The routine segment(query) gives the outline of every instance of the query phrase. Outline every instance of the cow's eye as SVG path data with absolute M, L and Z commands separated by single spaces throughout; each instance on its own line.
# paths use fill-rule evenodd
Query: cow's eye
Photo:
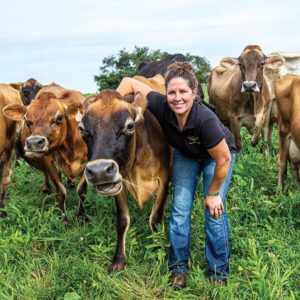
M 27 120 L 25 120 L 25 122 L 29 129 L 30 129 L 33 123 L 31 121 Z
M 56 118 L 55 123 L 56 125 L 57 123 L 57 125 L 63 122 L 64 118 L 64 115 L 60 115 Z
M 244 69 L 244 66 L 242 62 L 238 62 L 238 66 L 242 69 Z
M 264 67 L 265 63 L 263 60 L 260 64 L 260 67 Z
M 128 123 L 124 131 L 125 131 L 126 134 L 133 134 L 135 130 L 135 123 L 133 122 L 129 122 L 131 123 Z

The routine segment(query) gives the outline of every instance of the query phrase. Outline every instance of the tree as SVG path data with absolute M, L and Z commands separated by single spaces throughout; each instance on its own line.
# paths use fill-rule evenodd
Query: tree
M 124 48 L 116 55 L 112 55 L 107 57 L 102 60 L 102 66 L 100 66 L 100 75 L 95 75 L 94 79 L 99 87 L 99 90 L 108 89 L 115 89 L 119 84 L 123 77 L 132 77 L 138 73 L 138 68 L 141 62 L 146 61 L 154 61 L 166 57 L 169 53 L 159 50 L 151 50 L 147 47 L 141 47 L 135 46 L 134 50 L 130 53 Z M 193 55 L 188 53 L 186 56 L 188 61 L 192 64 L 195 71 L 197 77 L 200 82 L 206 82 L 210 69 L 210 65 L 206 58 Z

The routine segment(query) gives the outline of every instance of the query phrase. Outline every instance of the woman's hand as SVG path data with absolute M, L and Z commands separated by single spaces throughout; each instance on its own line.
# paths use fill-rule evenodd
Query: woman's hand
M 209 212 L 211 216 L 213 216 L 217 219 L 221 216 L 224 210 L 224 206 L 221 198 L 219 194 L 218 196 L 206 196 L 204 203 L 204 209 L 209 208 Z
M 144 83 L 137 80 L 133 78 L 128 77 L 124 77 L 121 82 L 117 88 L 116 91 L 120 93 L 123 98 L 126 95 L 139 92 L 145 97 L 147 97 L 148 93 L 152 91 L 153 89 Z

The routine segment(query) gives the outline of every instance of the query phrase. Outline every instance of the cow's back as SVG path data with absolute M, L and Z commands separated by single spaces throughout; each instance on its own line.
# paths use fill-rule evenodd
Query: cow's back
M 160 74 L 156 74 L 155 76 L 150 78 L 146 78 L 143 76 L 135 75 L 133 78 L 139 81 L 144 83 L 153 89 L 153 90 L 162 94 L 166 94 L 165 84 L 165 80 L 164 79 Z
M 7 105 L 12 104 L 21 104 L 21 98 L 19 92 L 15 89 L 9 85 L 5 84 L 0 84 L 0 155 L 2 154 L 5 148 L 5 144 L 7 139 L 12 138 L 14 138 L 15 132 L 14 133 L 15 129 L 16 122 L 10 120 L 5 117 L 4 117 L 2 109 Z
M 61 86 L 55 83 L 52 83 L 46 86 L 41 89 L 40 90 L 37 94 L 35 98 L 37 99 L 38 98 L 44 93 L 46 92 L 50 92 L 54 94 L 54 95 L 58 97 L 58 96 L 66 89 Z
M 291 88 L 293 80 L 297 77 L 296 75 L 288 74 L 276 82 L 275 92 L 277 105 L 278 107 L 278 111 L 279 117 L 281 124 L 289 130 L 290 129 L 291 111 Z
M 209 102 L 216 107 L 216 112 L 221 121 L 228 126 L 229 124 L 228 116 L 228 112 L 230 109 L 231 102 L 230 104 L 231 95 L 236 92 L 236 85 L 237 87 L 240 80 L 239 68 L 227 68 L 223 66 L 218 66 L 213 68 L 209 77 L 208 82 L 208 86 Z
M 176 54 L 172 55 L 169 55 L 166 57 L 162 59 L 151 62 L 142 62 L 139 67 L 139 71 L 138 74 L 147 78 L 152 77 L 158 74 L 164 75 L 169 65 L 177 61 L 183 62 L 187 61 L 186 57 L 184 55 L 180 54 Z

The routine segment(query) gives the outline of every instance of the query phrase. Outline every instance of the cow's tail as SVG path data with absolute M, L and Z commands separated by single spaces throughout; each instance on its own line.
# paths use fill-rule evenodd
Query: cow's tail
M 300 106 L 300 78 L 295 78 L 292 83 L 291 90 L 291 98 L 292 102 L 291 115 L 291 134 L 294 141 L 299 149 L 300 149 L 300 120 L 299 116 Z
M 2 111 L 3 107 L 2 103 L 4 102 L 2 98 L 2 96 L 0 93 L 0 159 L 1 161 L 1 156 L 4 151 L 5 144 L 6 138 L 6 121 Z

